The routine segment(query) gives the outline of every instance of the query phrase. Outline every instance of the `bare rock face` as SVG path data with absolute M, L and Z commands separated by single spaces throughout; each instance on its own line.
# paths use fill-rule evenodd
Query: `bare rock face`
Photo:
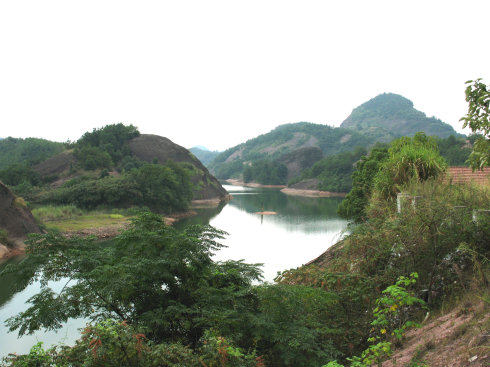
M 0 230 L 3 230 L 7 232 L 7 244 L 3 243 L 2 245 L 9 245 L 9 247 L 20 248 L 24 248 L 24 242 L 27 238 L 27 233 L 41 233 L 41 231 L 30 211 L 26 206 L 23 199 L 15 197 L 11 190 L 0 181 Z M 5 254 L 5 248 L 2 248 L 1 252 Z

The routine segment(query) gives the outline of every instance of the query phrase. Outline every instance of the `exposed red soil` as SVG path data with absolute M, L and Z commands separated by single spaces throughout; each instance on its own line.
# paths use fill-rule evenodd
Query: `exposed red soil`
M 465 366 L 478 367 L 490 366 L 490 350 L 489 307 L 481 302 L 475 306 L 463 307 L 427 322 L 420 328 L 407 332 L 406 339 L 401 348 L 395 351 L 390 360 L 383 363 L 383 367 L 393 367 L 408 366 L 417 360 L 431 367 L 461 367 Z

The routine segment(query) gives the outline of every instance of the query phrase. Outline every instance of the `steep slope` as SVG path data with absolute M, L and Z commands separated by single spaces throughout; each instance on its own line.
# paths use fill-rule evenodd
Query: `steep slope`
M 179 163 L 186 163 L 191 172 L 191 180 L 194 186 L 194 200 L 212 200 L 227 198 L 227 193 L 216 178 L 210 174 L 206 167 L 191 153 L 186 149 L 174 143 L 167 138 L 155 135 L 143 134 L 129 141 L 129 148 L 134 157 L 142 161 L 153 163 L 156 159 L 159 163 L 163 164 L 170 160 Z M 52 184 L 58 186 L 68 180 L 81 174 L 81 172 L 70 172 L 78 167 L 78 162 L 72 150 L 66 150 L 34 166 L 33 169 L 44 177 L 53 177 L 57 180 Z
M 412 102 L 403 96 L 391 93 L 386 93 L 377 96 L 365 103 L 355 108 L 350 115 L 342 123 L 339 127 L 364 131 L 370 131 L 374 128 L 379 129 L 384 129 L 387 133 L 396 136 L 413 136 L 416 132 L 423 131 L 428 135 L 433 135 L 445 138 L 451 135 L 458 135 L 454 129 L 449 125 L 434 117 L 429 118 L 422 112 L 415 109 Z
M 17 248 L 22 248 L 28 233 L 41 233 L 41 232 L 30 211 L 25 205 L 22 199 L 16 198 L 9 188 L 0 181 L 0 228 L 6 236 L 6 241 L 10 247 Z M 0 244 L 0 258 L 7 255 L 11 251 L 5 246 L 7 243 Z
M 152 162 L 156 159 L 160 163 L 165 163 L 170 160 L 180 163 L 188 163 L 193 170 L 193 174 L 190 181 L 195 185 L 194 196 L 194 200 L 201 200 L 218 199 L 226 197 L 227 193 L 216 178 L 210 174 L 207 168 L 191 153 L 186 149 L 174 143 L 167 138 L 155 135 L 143 134 L 129 141 L 129 147 L 136 158 L 148 162 Z

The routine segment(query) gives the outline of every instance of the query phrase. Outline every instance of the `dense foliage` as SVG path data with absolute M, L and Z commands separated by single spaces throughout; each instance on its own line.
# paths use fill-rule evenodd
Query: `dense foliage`
M 122 123 L 103 126 L 101 129 L 95 129 L 91 132 L 86 133 L 76 142 L 75 147 L 74 154 L 82 168 L 88 170 L 93 170 L 99 168 L 110 168 L 118 164 L 126 157 L 131 157 L 132 154 L 128 144 L 130 140 L 140 135 L 138 129 L 132 125 L 126 126 Z
M 21 184 L 26 183 L 33 186 L 41 184 L 42 180 L 40 175 L 29 166 L 27 164 L 15 163 L 0 171 L 0 181 L 7 185 L 12 186 L 16 186 Z
M 339 128 L 335 128 L 325 125 L 302 122 L 301 123 L 287 124 L 279 126 L 270 132 L 259 136 L 244 143 L 229 149 L 217 156 L 209 166 L 216 176 L 223 179 L 240 176 L 247 165 L 260 160 L 276 160 L 297 149 L 309 146 L 317 146 L 322 150 L 324 155 L 330 155 L 350 151 L 359 146 L 366 147 L 381 139 L 391 140 L 391 137 L 380 136 L 376 131 L 361 134 L 355 131 Z
M 364 156 L 357 164 L 357 168 L 353 175 L 353 186 L 343 202 L 339 205 L 338 212 L 342 217 L 353 219 L 357 222 L 366 219 L 366 206 L 374 188 L 381 195 L 386 199 L 394 199 L 403 186 L 414 180 L 421 181 L 437 177 L 446 170 L 447 165 L 443 157 L 439 154 L 436 140 L 432 137 L 428 137 L 423 133 L 417 133 L 413 138 L 403 137 L 395 140 L 390 144 L 389 149 L 379 145 L 373 148 L 369 156 Z
M 476 80 L 467 82 L 467 87 L 465 91 L 467 101 L 469 105 L 467 115 L 460 120 L 464 121 L 463 127 L 469 126 L 473 132 L 480 135 L 475 142 L 473 151 L 470 156 L 469 161 L 471 165 L 474 169 L 482 169 L 490 164 L 490 87 L 481 82 L 481 78 Z
M 444 139 L 440 138 L 436 139 L 440 154 L 444 157 L 449 166 L 466 166 L 469 157 L 472 150 L 470 144 L 474 143 L 476 136 L 471 136 L 468 140 L 464 138 L 460 137 L 455 137 L 454 135 L 450 135 L 450 136 Z
M 247 183 L 248 182 L 254 182 L 267 185 L 282 185 L 286 184 L 287 177 L 288 173 L 287 167 L 283 164 L 276 161 L 260 160 L 252 163 L 244 168 L 243 173 L 243 181 Z
M 56 154 L 61 152 L 65 149 L 65 145 L 62 143 L 54 142 L 43 139 L 33 138 L 27 138 L 25 139 L 8 137 L 8 138 L 0 140 L 0 170 L 5 169 L 9 166 L 15 164 L 31 166 L 44 160 Z
M 144 213 L 134 219 L 131 227 L 109 243 L 103 245 L 92 238 L 69 238 L 56 233 L 35 236 L 29 241 L 28 258 L 17 266 L 7 267 L 7 271 L 35 274 L 42 283 L 41 292 L 30 299 L 31 307 L 7 321 L 11 329 L 18 329 L 20 334 L 29 333 L 39 328 L 57 329 L 69 317 L 87 317 L 96 322 L 87 329 L 74 348 L 64 351 L 74 365 L 81 365 L 84 360 L 105 356 L 115 364 L 137 357 L 134 348 L 141 348 L 162 358 L 158 351 L 173 349 L 193 360 L 182 345 L 191 346 L 203 362 L 224 359 L 222 347 L 226 342 L 226 356 L 231 363 L 234 356 L 238 361 L 236 366 L 257 365 L 263 361 L 268 365 L 295 366 L 311 363 L 319 365 L 340 357 L 349 351 L 344 331 L 351 326 L 347 320 L 335 321 L 335 317 L 344 313 L 344 305 L 348 302 L 341 293 L 332 292 L 338 278 L 333 278 L 327 283 L 332 287 L 332 291 L 303 286 L 275 285 L 252 286 L 252 282 L 260 280 L 260 271 L 256 265 L 249 265 L 239 261 L 213 262 L 210 256 L 222 246 L 217 241 L 224 233 L 209 227 L 188 227 L 183 231 L 178 231 L 163 224 L 161 217 L 150 213 Z M 55 293 L 49 287 L 48 281 L 62 278 L 68 280 L 61 293 Z M 51 351 L 51 358 L 60 357 L 59 353 Z M 363 307 L 361 302 L 347 309 Z M 218 347 L 208 348 L 214 342 Z M 33 353 L 39 357 L 40 349 Z
M 406 320 L 419 320 L 421 315 L 409 306 L 415 297 L 424 299 L 433 310 L 470 289 L 485 290 L 489 281 L 489 253 L 490 222 L 488 216 L 473 211 L 490 206 L 490 192 L 484 188 L 446 184 L 432 178 L 421 182 L 413 181 L 404 184 L 402 189 L 410 195 L 398 214 L 395 203 L 386 199 L 374 188 L 366 210 L 366 221 L 351 229 L 351 234 L 333 248 L 334 254 L 322 266 L 312 265 L 281 273 L 276 284 L 254 285 L 260 274 L 257 266 L 236 262 L 213 262 L 211 256 L 220 246 L 217 241 L 224 233 L 209 227 L 189 227 L 181 232 L 164 225 L 160 217 L 149 213 L 137 217 L 130 228 L 113 241 L 102 245 L 91 238 L 70 238 L 54 233 L 33 237 L 29 244 L 29 257 L 18 266 L 11 266 L 9 271 L 41 277 L 42 291 L 31 298 L 28 310 L 9 320 L 9 326 L 23 333 L 42 327 L 57 328 L 69 317 L 86 316 L 95 322 L 87 328 L 75 347 L 45 351 L 37 346 L 29 355 L 11 358 L 7 365 L 14 366 L 42 361 L 75 366 L 121 365 L 162 366 L 214 366 L 322 366 L 334 360 L 345 362 L 348 357 L 358 355 L 362 363 L 389 355 L 389 343 L 409 325 Z M 50 290 L 47 281 L 63 278 L 68 281 L 61 294 Z M 410 293 L 405 293 L 403 276 L 418 272 L 418 278 Z
M 167 165 L 151 164 L 145 164 L 139 167 L 115 176 L 105 175 L 98 177 L 87 175 L 74 178 L 66 182 L 60 187 L 49 190 L 29 198 L 32 202 L 62 205 L 73 204 L 80 208 L 89 209 L 100 207 L 114 207 L 145 206 L 157 211 L 167 213 L 186 210 L 192 198 L 192 187 L 187 169 L 181 165 L 170 161 Z
M 413 136 L 418 132 L 422 131 L 431 136 L 437 136 L 445 138 L 451 135 L 458 135 L 451 126 L 434 117 L 428 117 L 422 112 L 415 109 L 411 101 L 399 95 L 391 93 L 385 93 L 379 95 L 354 109 L 351 114 L 340 126 L 346 128 L 355 129 L 362 132 L 372 129 L 384 129 L 386 133 L 390 134 L 394 137 L 407 136 Z
M 392 199 L 396 197 L 397 193 L 401 191 L 402 186 L 413 180 L 418 181 L 424 181 L 431 178 L 435 178 L 445 171 L 447 164 L 442 156 L 440 156 L 435 139 L 427 136 L 423 133 L 417 133 L 413 138 L 405 137 L 397 139 L 391 143 L 388 152 L 388 159 L 381 165 L 378 173 L 375 178 L 375 185 L 378 192 L 386 198 Z
M 352 175 L 352 188 L 345 198 L 338 207 L 338 212 L 342 217 L 352 219 L 356 222 L 360 222 L 366 219 L 366 214 L 365 210 L 374 185 L 374 178 L 378 173 L 381 165 L 388 157 L 388 149 L 386 146 L 376 145 L 368 155 L 362 157 L 356 164 L 356 169 Z
M 302 180 L 315 178 L 318 179 L 318 189 L 321 190 L 335 192 L 348 192 L 352 187 L 352 175 L 354 171 L 356 163 L 359 159 L 367 153 L 365 149 L 358 146 L 353 152 L 345 152 L 330 156 L 328 156 L 315 163 L 311 168 L 306 170 L 297 178 L 289 182 L 289 184 L 293 184 Z

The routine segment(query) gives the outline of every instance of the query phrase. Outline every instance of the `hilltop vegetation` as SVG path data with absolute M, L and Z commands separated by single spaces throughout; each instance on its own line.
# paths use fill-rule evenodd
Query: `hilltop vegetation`
M 383 137 L 375 133 L 369 134 L 360 134 L 351 130 L 335 128 L 324 125 L 303 122 L 299 123 L 282 125 L 267 133 L 223 152 L 209 165 L 210 169 L 217 177 L 225 179 L 240 176 L 243 172 L 244 166 L 252 164 L 257 161 L 264 160 L 276 161 L 285 155 L 304 148 L 315 147 L 319 148 L 324 155 L 332 155 L 341 152 L 353 150 L 356 146 L 368 146 Z M 305 162 L 309 167 L 315 162 Z M 317 156 L 312 156 L 311 159 L 317 159 Z
M 253 181 L 264 184 L 278 184 L 295 183 L 306 178 L 319 178 L 320 185 L 317 189 L 332 191 L 348 191 L 350 187 L 350 178 L 353 168 L 347 167 L 346 156 L 341 157 L 343 152 L 353 152 L 360 147 L 368 150 L 377 142 L 389 142 L 400 136 L 413 136 L 418 132 L 423 132 L 430 136 L 435 136 L 441 139 L 441 151 L 451 164 L 464 164 L 470 152 L 470 148 L 463 148 L 466 142 L 451 126 L 433 117 L 429 118 L 422 112 L 414 109 L 411 101 L 401 96 L 389 93 L 380 95 L 354 109 L 349 117 L 338 128 L 305 122 L 281 125 L 271 131 L 225 151 L 217 156 L 209 165 L 210 170 L 218 177 L 223 179 L 243 177 L 244 181 Z M 305 160 L 305 149 L 319 149 L 322 155 L 310 154 Z M 339 184 L 328 182 L 327 176 L 335 176 Z M 323 158 L 323 161 L 311 172 L 311 166 Z M 345 161 L 345 168 L 338 168 L 339 161 Z M 275 172 L 266 175 L 264 167 Z M 286 165 L 287 171 L 281 165 Z M 320 166 L 325 168 L 320 172 Z M 452 136 L 451 140 L 444 140 Z
M 32 204 L 76 205 L 80 208 L 87 209 L 139 206 L 166 213 L 186 210 L 193 199 L 223 198 L 226 193 L 217 180 L 209 174 L 206 168 L 188 151 L 165 138 L 148 135 L 141 135 L 134 125 L 113 124 L 86 133 L 76 142 L 69 144 L 68 149 L 40 162 L 32 159 L 11 165 L 0 172 L 0 179 L 10 186 L 16 194 L 24 197 Z M 26 142 L 13 140 L 9 142 L 11 148 L 14 143 L 25 150 Z
M 399 95 L 391 93 L 385 93 L 379 95 L 354 109 L 349 117 L 343 121 L 340 127 L 345 128 L 354 129 L 358 131 L 369 131 L 374 128 L 383 129 L 388 133 L 395 137 L 404 136 L 412 136 L 418 132 L 424 132 L 430 136 L 436 136 L 445 138 L 451 135 L 458 135 L 451 126 L 434 117 L 428 118 L 423 112 L 416 110 L 413 106 L 413 102 Z
M 36 138 L 27 138 L 25 139 L 8 137 L 0 140 L 0 170 L 5 169 L 9 166 L 14 164 L 31 166 L 65 150 L 65 144 Z

